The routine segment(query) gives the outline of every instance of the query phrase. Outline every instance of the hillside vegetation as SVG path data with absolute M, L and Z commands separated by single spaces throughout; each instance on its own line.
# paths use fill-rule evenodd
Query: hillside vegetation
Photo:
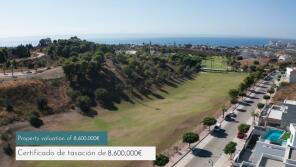
M 66 83 L 64 79 L 58 80 L 47 81 L 37 80 L 24 80 L 8 81 L 2 82 L 0 85 L 0 121 L 1 125 L 6 125 L 16 120 L 25 120 L 34 112 L 39 112 L 38 105 L 38 100 L 42 98 L 46 98 L 48 105 L 48 110 L 45 112 L 40 112 L 41 115 L 45 115 L 53 113 L 58 112 L 64 111 L 69 104 L 70 100 L 66 93 L 67 91 Z

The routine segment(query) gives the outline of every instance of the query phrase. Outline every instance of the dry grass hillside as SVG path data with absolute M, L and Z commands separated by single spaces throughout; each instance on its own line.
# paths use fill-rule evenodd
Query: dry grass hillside
M 285 86 L 281 86 L 279 90 L 278 90 L 276 94 L 273 98 L 273 101 L 276 102 L 282 102 L 286 99 L 292 100 L 296 100 L 296 84 L 289 84 Z
M 0 99 L 1 103 L 0 112 L 0 121 L 2 125 L 4 125 L 12 122 L 15 120 L 25 120 L 32 111 L 38 111 L 37 106 L 37 99 L 41 97 L 46 97 L 48 100 L 48 104 L 51 112 L 59 112 L 64 111 L 67 106 L 69 105 L 70 99 L 67 95 L 67 82 L 63 79 L 50 80 L 46 81 L 34 79 L 21 79 L 23 80 L 7 81 L 0 83 Z M 13 107 L 13 111 L 6 111 L 6 106 L 9 102 Z

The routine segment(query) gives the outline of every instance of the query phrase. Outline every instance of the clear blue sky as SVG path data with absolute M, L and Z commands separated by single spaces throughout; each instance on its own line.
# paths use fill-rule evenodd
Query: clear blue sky
M 176 36 L 197 36 L 201 35 L 220 36 L 268 37 L 292 38 L 296 38 L 296 0 L 1 0 L 0 21 L 0 37 L 37 36 L 73 34 L 137 34 L 145 35 L 150 34 Z

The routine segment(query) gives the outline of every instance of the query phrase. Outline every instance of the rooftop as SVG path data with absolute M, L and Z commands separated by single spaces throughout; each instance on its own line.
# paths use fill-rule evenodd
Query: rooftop
M 284 167 L 284 165 L 282 161 L 270 158 L 271 157 L 264 157 L 266 156 L 262 157 L 262 158 L 259 165 L 261 167 Z
M 296 150 L 293 148 L 290 149 L 289 159 L 296 160 Z

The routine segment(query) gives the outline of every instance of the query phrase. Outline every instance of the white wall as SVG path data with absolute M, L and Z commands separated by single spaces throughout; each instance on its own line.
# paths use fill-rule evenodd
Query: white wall
M 273 155 L 281 157 L 284 157 L 285 153 L 285 147 L 277 145 L 265 143 L 266 142 L 257 141 L 254 151 L 253 155 L 252 156 L 252 163 L 258 164 L 257 163 L 261 157 L 264 153 L 267 154 Z

